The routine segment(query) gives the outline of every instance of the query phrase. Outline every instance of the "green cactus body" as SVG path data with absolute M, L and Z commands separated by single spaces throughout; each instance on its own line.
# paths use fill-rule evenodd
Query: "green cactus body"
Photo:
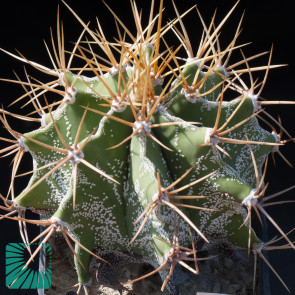
M 177 263 L 181 251 L 175 246 L 189 247 L 200 242 L 210 245 L 226 242 L 234 248 L 247 248 L 249 241 L 249 222 L 243 225 L 248 212 L 243 205 L 257 188 L 256 165 L 260 180 L 262 176 L 262 167 L 268 154 L 272 151 L 277 141 L 274 135 L 260 127 L 256 118 L 257 100 L 250 92 L 245 91 L 235 99 L 226 101 L 225 81 L 231 81 L 226 69 L 217 63 L 207 70 L 201 68 L 207 60 L 189 59 L 181 71 L 166 85 L 157 75 L 159 68 L 154 64 L 158 57 L 158 43 L 161 33 L 155 35 L 155 47 L 150 45 L 141 47 L 140 43 L 124 48 L 120 65 L 116 65 L 103 75 L 85 58 L 95 77 L 90 78 L 67 71 L 62 73 L 58 72 L 59 82 L 65 86 L 66 93 L 59 107 L 43 118 L 41 127 L 20 137 L 18 145 L 33 156 L 34 173 L 26 189 L 13 200 L 15 206 L 28 208 L 45 215 L 55 230 L 59 230 L 75 240 L 75 261 L 79 282 L 87 286 L 91 277 L 88 268 L 91 255 L 85 248 L 91 251 L 98 247 L 98 253 L 128 253 L 160 270 L 160 274 L 171 293 L 176 293 L 171 275 L 170 265 Z M 251 244 L 261 242 L 251 227 Z M 223 153 L 218 146 L 229 154 Z M 190 232 L 191 228 L 193 233 L 193 241 Z
M 87 111 L 81 130 L 78 147 L 87 141 L 82 151 L 82 158 L 120 183 L 116 184 L 80 162 L 79 156 L 68 161 L 66 156 L 66 163 L 29 192 L 30 188 L 52 169 L 51 167 L 35 172 L 27 188 L 15 201 L 19 206 L 32 207 L 36 210 L 50 210 L 52 217 L 67 224 L 68 230 L 83 245 L 92 251 L 97 246 L 109 250 L 129 251 L 141 256 L 155 267 L 159 267 L 164 261 L 172 247 L 161 240 L 172 243 L 174 218 L 173 209 L 161 204 L 160 214 L 166 217 L 160 218 L 154 211 L 150 214 L 148 222 L 132 244 L 128 245 L 141 223 L 134 227 L 134 223 L 158 193 L 157 171 L 159 172 L 162 185 L 166 188 L 179 178 L 195 164 L 195 168 L 175 188 L 189 184 L 213 172 L 212 176 L 184 190 L 183 195 L 197 195 L 209 197 L 205 199 L 177 201 L 187 205 L 219 210 L 218 212 L 185 208 L 181 209 L 190 219 L 209 239 L 225 237 L 236 246 L 247 247 L 248 239 L 248 227 L 240 228 L 246 213 L 241 207 L 241 203 L 251 191 L 253 180 L 243 181 L 240 177 L 245 172 L 234 169 L 235 158 L 227 161 L 223 159 L 219 151 L 213 146 L 199 146 L 205 143 L 208 132 L 214 124 L 219 103 L 207 101 L 205 96 L 196 103 L 189 102 L 181 93 L 171 98 L 171 105 L 167 108 L 161 105 L 151 118 L 151 124 L 171 123 L 187 121 L 198 121 L 205 127 L 200 127 L 189 124 L 157 127 L 150 133 L 173 151 L 163 148 L 144 133 L 132 137 L 131 143 L 127 142 L 113 149 L 109 149 L 129 136 L 133 129 L 113 119 L 97 114 L 95 110 L 103 111 L 112 116 L 130 122 L 134 119 L 129 106 L 124 110 L 117 113 L 115 109 L 97 106 L 103 101 L 95 93 L 105 97 L 108 93 L 98 79 L 93 79 L 87 88 L 82 80 L 88 79 L 80 77 L 75 84 L 75 103 L 66 103 L 54 113 L 54 123 L 50 122 L 45 127 L 24 135 L 24 143 L 33 156 L 35 170 L 53 162 L 60 161 L 65 158 L 63 154 L 46 146 L 40 146 L 40 142 L 60 149 L 65 149 L 56 129 L 56 125 L 67 145 L 72 146 L 86 106 L 92 111 Z M 252 101 L 246 100 L 233 122 L 232 126 L 245 119 L 253 112 Z M 242 100 L 223 103 L 220 125 L 224 122 Z M 181 221 L 181 240 L 181 245 L 190 245 L 190 238 L 186 223 Z M 90 278 L 76 258 L 76 265 L 81 283 L 87 283 Z M 77 175 L 75 209 L 73 209 L 73 162 L 78 164 Z M 84 266 L 88 264 L 90 254 L 76 246 L 76 250 Z M 117 93 L 117 77 L 111 77 L 107 74 L 106 81 L 110 80 L 110 88 Z M 269 151 L 260 145 L 255 153 L 265 157 Z M 249 150 L 244 153 L 249 162 L 245 169 L 253 169 Z M 245 139 L 242 125 L 239 132 L 235 130 L 236 137 Z M 250 129 L 249 138 L 255 138 L 255 129 Z M 260 242 L 253 233 L 251 242 Z M 88 139 L 89 134 L 97 126 L 97 131 Z M 69 80 L 75 78 L 70 72 L 67 76 Z M 265 140 L 270 140 L 274 137 L 270 134 L 272 138 L 265 136 Z M 239 145 L 235 148 L 240 152 Z

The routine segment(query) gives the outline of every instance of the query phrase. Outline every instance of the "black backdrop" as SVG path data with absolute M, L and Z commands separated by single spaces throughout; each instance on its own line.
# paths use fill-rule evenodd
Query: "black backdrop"
M 294 100 L 295 63 L 294 52 L 292 45 L 295 26 L 294 16 L 288 0 L 274 1 L 251 1 L 241 0 L 236 10 L 224 27 L 221 37 L 223 48 L 230 42 L 242 13 L 246 11 L 242 27 L 243 31 L 239 39 L 238 44 L 249 42 L 253 43 L 242 49 L 247 57 L 268 50 L 274 43 L 274 51 L 272 64 L 289 64 L 281 69 L 271 70 L 267 83 L 262 94 L 266 99 L 281 100 Z M 60 4 L 61 18 L 64 22 L 66 46 L 72 48 L 69 41 L 75 41 L 82 30 L 80 25 L 60 1 L 56 0 L 32 0 L 28 1 L 5 1 L 5 5 L 0 8 L 0 47 L 14 53 L 15 48 L 30 59 L 50 67 L 51 65 L 43 43 L 43 39 L 50 43 L 49 27 L 52 27 L 55 35 L 56 27 L 57 4 Z M 85 22 L 90 20 L 94 28 L 96 15 L 101 22 L 107 38 L 111 40 L 112 36 L 117 36 L 112 17 L 100 0 L 95 1 L 91 0 L 77 1 L 67 1 Z M 235 1 L 222 1 L 212 0 L 188 1 L 174 0 L 181 13 L 196 3 L 208 25 L 215 8 L 217 8 L 217 24 L 234 5 Z M 271 163 L 268 170 L 267 180 L 270 184 L 268 194 L 276 192 L 294 184 L 295 176 L 295 171 L 291 169 L 277 157 L 277 168 Z M 295 295 L 295 255 L 294 251 L 289 250 L 282 253 L 271 253 L 271 262 L 285 280 L 291 291 Z M 7 221 L 1 221 L 0 251 L 0 286 L 1 294 L 15 294 L 15 291 L 9 291 L 5 288 L 4 273 L 4 251 L 6 243 L 19 241 L 16 226 Z M 280 226 L 286 231 L 295 226 L 294 204 L 273 207 L 268 209 L 271 215 L 275 217 Z M 13 69 L 24 79 L 23 64 L 0 52 L 0 77 L 14 79 Z M 267 108 L 270 113 L 274 115 L 280 113 L 285 127 L 295 138 L 294 119 L 295 106 L 276 106 Z M 184 20 L 194 47 L 197 48 L 202 31 L 201 24 L 194 10 Z M 6 107 L 17 97 L 23 94 L 21 86 L 0 82 L 0 102 Z M 130 29 L 134 29 L 129 1 L 121 1 L 119 5 L 112 1 L 107 1 Z M 6 195 L 10 172 L 7 168 L 12 158 L 0 159 L 0 192 Z M 271 274 L 272 295 L 287 294 L 277 279 Z M 290 144 L 280 150 L 295 165 L 294 145 Z M 173 8 L 170 0 L 165 0 L 163 4 L 166 8 L 164 14 L 165 21 L 174 17 Z M 9 121 L 16 130 L 30 130 L 31 126 L 20 121 L 16 122 Z M 143 8 L 144 19 L 148 19 L 149 1 L 137 1 L 138 6 Z M 254 66 L 266 64 L 268 58 L 264 57 L 250 64 Z M 295 191 L 281 196 L 282 200 L 293 199 Z M 26 182 L 22 181 L 18 183 L 16 190 L 20 191 Z M 30 161 L 29 156 L 24 159 L 24 165 L 29 167 Z M 25 66 L 33 76 L 39 77 L 30 67 Z M 270 228 L 270 238 L 275 235 L 276 231 Z M 0 133 L 7 136 L 2 127 Z M 11 106 L 10 111 L 18 109 Z M 28 109 L 24 109 L 24 114 L 28 113 Z M 17 294 L 23 294 L 19 290 Z

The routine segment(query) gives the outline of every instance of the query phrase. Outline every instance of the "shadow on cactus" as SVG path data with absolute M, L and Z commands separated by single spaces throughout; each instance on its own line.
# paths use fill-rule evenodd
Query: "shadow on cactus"
M 0 217 L 19 221 L 21 235 L 27 246 L 41 238 L 46 242 L 56 232 L 61 232 L 75 256 L 75 264 L 78 275 L 78 292 L 93 290 L 89 268 L 91 257 L 109 266 L 111 272 L 114 268 L 110 256 L 122 257 L 122 264 L 135 261 L 149 263 L 155 270 L 133 281 L 139 281 L 159 271 L 163 282 L 162 291 L 166 288 L 170 294 L 178 294 L 173 275 L 175 268 L 179 265 L 198 275 L 198 249 L 218 248 L 222 243 L 233 250 L 245 248 L 264 259 L 287 289 L 285 284 L 263 255 L 264 250 L 295 248 L 294 244 L 265 210 L 268 201 L 293 187 L 271 196 L 264 197 L 267 187 L 264 182 L 269 154 L 277 153 L 291 166 L 278 148 L 293 139 L 280 123 L 261 107 L 270 104 L 292 104 L 292 102 L 261 100 L 261 94 L 270 69 L 278 66 L 271 65 L 272 47 L 267 66 L 251 68 L 249 62 L 265 54 L 245 57 L 241 49 L 244 45 L 235 45 L 240 32 L 240 21 L 232 42 L 222 51 L 218 39 L 222 27 L 233 11 L 237 3 L 216 27 L 213 20 L 207 27 L 197 9 L 204 31 L 197 53 L 193 49 L 182 19 L 188 13 L 197 10 L 195 6 L 181 15 L 174 4 L 176 18 L 166 24 L 162 23 L 163 0 L 159 2 L 159 14 L 154 14 L 154 1 L 152 1 L 148 26 L 143 28 L 136 4 L 132 2 L 132 10 L 137 31 L 134 36 L 106 3 L 116 22 L 117 32 L 115 43 L 106 39 L 100 24 L 93 32 L 68 5 L 64 3 L 84 28 L 71 53 L 65 50 L 63 28 L 58 19 L 58 36 L 56 44 L 52 35 L 51 49 L 46 45 L 53 68 L 48 68 L 29 60 L 21 55 L 17 56 L 2 49 L 6 53 L 54 77 L 54 81 L 44 84 L 26 74 L 27 81 L 0 79 L 21 85 L 27 92 L 12 103 L 27 99 L 35 108 L 35 113 L 27 116 L 18 115 L 2 109 L 0 118 L 10 137 L 0 139 L 10 144 L 0 152 L 4 156 L 14 155 L 10 187 L 6 198 L 1 196 L 4 203 L 0 208 L 8 213 Z M 262 214 L 276 227 L 281 237 L 265 243 L 254 232 L 251 221 L 253 212 L 261 219 Z M 18 172 L 25 151 L 32 155 L 34 169 L 29 183 L 21 194 L 15 196 L 14 183 L 21 176 Z M 40 127 L 32 132 L 21 134 L 9 126 L 10 118 L 40 122 Z M 28 240 L 25 230 L 26 222 L 44 226 L 44 231 L 32 241 Z M 26 208 L 46 216 L 44 220 L 29 220 L 24 217 Z M 166 43 L 165 38 L 173 31 L 179 44 L 173 47 Z M 46 98 L 47 91 L 63 97 L 58 102 L 50 103 Z M 266 71 L 262 82 L 254 81 L 253 71 Z M 241 61 L 230 65 L 231 54 L 241 51 Z M 80 68 L 71 67 L 73 59 L 83 60 L 84 66 Z M 270 133 L 259 125 L 260 119 L 270 127 Z M 108 275 L 103 273 L 101 283 L 109 284 Z M 27 267 L 40 250 L 41 245 L 30 257 Z M 179 57 L 178 52 L 185 49 L 187 57 Z M 285 239 L 285 245 L 275 246 L 280 239 Z M 96 54 L 97 45 L 103 56 Z M 283 133 L 289 139 L 283 140 Z

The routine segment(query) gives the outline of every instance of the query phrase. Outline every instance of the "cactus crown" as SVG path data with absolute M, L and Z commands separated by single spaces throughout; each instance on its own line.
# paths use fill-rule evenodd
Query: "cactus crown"
M 271 246 L 273 242 L 264 245 L 251 226 L 251 210 L 263 214 L 271 220 L 288 243 L 285 247 L 295 247 L 289 238 L 270 217 L 263 207 L 262 202 L 267 187 L 264 183 L 268 154 L 280 153 L 279 147 L 289 140 L 282 140 L 283 130 L 281 124 L 260 108 L 269 102 L 259 100 L 269 71 L 276 66 L 271 65 L 272 48 L 267 66 L 250 69 L 249 61 L 264 54 L 247 58 L 242 54 L 242 61 L 230 66 L 231 53 L 241 47 L 235 44 L 240 31 L 240 23 L 232 41 L 224 50 L 220 49 L 218 37 L 222 26 L 237 5 L 232 8 L 219 25 L 215 27 L 214 18 L 208 27 L 200 15 L 205 33 L 195 54 L 182 19 L 191 9 L 181 15 L 172 1 L 177 17 L 167 24 L 162 24 L 163 0 L 161 0 L 158 15 L 153 14 L 153 0 L 148 26 L 143 30 L 140 14 L 135 3 L 131 4 L 138 35 L 133 35 L 106 3 L 116 21 L 118 34 L 115 44 L 106 39 L 99 22 L 96 30 L 92 31 L 67 4 L 63 1 L 84 28 L 66 64 L 63 31 L 58 19 L 58 41 L 49 52 L 53 68 L 44 67 L 23 57 L 17 58 L 54 77 L 54 81 L 44 84 L 27 76 L 27 81 L 7 81 L 23 85 L 27 93 L 16 101 L 27 97 L 41 117 L 25 117 L 2 110 L 1 121 L 14 139 L 2 139 L 12 144 L 1 150 L 2 154 L 15 153 L 9 194 L 11 199 L 3 198 L 5 205 L 0 208 L 18 214 L 11 219 L 48 226 L 42 235 L 45 243 L 55 231 L 61 232 L 71 248 L 71 239 L 75 244 L 75 261 L 79 282 L 87 290 L 91 278 L 88 268 L 91 255 L 109 266 L 113 263 L 104 258 L 109 252 L 121 258 L 122 262 L 137 261 L 150 263 L 155 269 L 152 273 L 159 272 L 163 280 L 162 291 L 167 286 L 169 293 L 177 293 L 172 276 L 175 267 L 178 263 L 197 275 L 197 248 L 213 247 L 222 243 L 234 248 L 248 248 L 263 257 L 261 250 Z M 15 196 L 14 185 L 21 160 L 26 151 L 32 155 L 34 167 L 29 184 L 20 195 Z M 8 123 L 9 116 L 41 123 L 39 128 L 25 135 L 13 130 Z M 165 41 L 165 34 L 172 30 L 180 41 L 179 46 L 171 48 Z M 45 220 L 26 220 L 23 213 L 27 208 L 45 216 Z M 40 98 L 49 91 L 62 96 L 62 100 L 50 104 L 45 97 L 43 106 Z M 257 120 L 266 113 L 273 133 L 263 129 Z M 262 83 L 253 82 L 252 71 L 266 70 Z M 84 60 L 85 66 L 78 69 L 71 67 L 74 57 Z M 183 47 L 187 53 L 187 59 L 179 58 L 178 52 Z M 101 48 L 105 56 L 96 55 L 93 43 Z M 93 41 L 81 41 L 86 31 Z M 250 87 L 242 79 L 247 74 L 250 78 Z M 232 100 L 226 96 L 232 90 L 236 95 Z M 281 131 L 277 134 L 272 122 L 279 126 Z M 101 277 L 102 283 L 108 282 L 106 275 Z M 27 263 L 29 264 L 38 250 Z

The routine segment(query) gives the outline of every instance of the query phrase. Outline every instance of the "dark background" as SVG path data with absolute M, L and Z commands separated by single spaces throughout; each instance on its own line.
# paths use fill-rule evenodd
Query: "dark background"
M 273 42 L 274 50 L 272 64 L 288 64 L 288 67 L 271 70 L 262 97 L 272 100 L 294 100 L 295 68 L 294 47 L 293 43 L 295 27 L 294 15 L 288 0 L 272 1 L 250 1 L 242 0 L 224 27 L 220 37 L 223 50 L 231 40 L 243 11 L 247 11 L 242 25 L 243 31 L 238 40 L 238 44 L 253 42 L 243 49 L 246 57 L 269 50 Z M 0 8 L 0 47 L 4 49 L 15 53 L 15 47 L 29 59 L 50 67 L 51 65 L 42 39 L 50 43 L 50 34 L 49 27 L 53 28 L 54 36 L 56 31 L 56 23 L 57 5 L 60 4 L 61 18 L 64 22 L 66 46 L 69 50 L 73 47 L 70 41 L 76 41 L 83 28 L 59 0 L 32 0 L 28 1 L 5 1 L 5 5 Z M 91 21 L 92 28 L 96 27 L 95 22 L 95 16 L 99 18 L 107 38 L 111 40 L 112 36 L 117 36 L 112 16 L 100 0 L 68 1 L 69 5 L 74 9 L 85 22 Z M 200 10 L 208 25 L 215 9 L 218 8 L 216 22 L 219 23 L 236 1 L 210 1 L 206 0 L 194 1 L 174 0 L 181 14 L 197 2 Z M 287 166 L 280 158 L 276 157 L 277 167 L 270 163 L 266 181 L 270 183 L 267 195 L 281 190 L 294 184 L 295 176 L 295 171 Z M 293 249 L 282 252 L 271 252 L 270 262 L 284 279 L 291 290 L 291 294 L 295 294 L 295 254 Z M 0 223 L 1 230 L 0 243 L 0 290 L 3 295 L 16 293 L 5 288 L 4 269 L 4 252 L 6 243 L 20 241 L 16 224 L 3 220 Z M 275 218 L 283 230 L 287 231 L 295 226 L 295 204 L 290 204 L 268 208 L 268 212 Z M 24 71 L 22 63 L 0 52 L 0 77 L 14 79 L 13 69 L 25 80 Z M 273 115 L 281 114 L 283 124 L 295 138 L 294 121 L 295 106 L 265 107 Z M 195 50 L 198 45 L 202 31 L 202 27 L 196 12 L 192 11 L 184 20 Z M 21 86 L 0 82 L 0 101 L 6 109 L 13 100 L 23 94 Z M 131 31 L 135 29 L 129 1 L 125 0 L 116 5 L 114 1 L 107 1 Z M 4 196 L 7 192 L 7 185 L 10 173 L 8 167 L 12 157 L 0 160 L 0 191 Z M 274 276 L 270 273 L 270 280 L 273 295 L 288 294 Z M 30 131 L 34 126 L 15 120 L 10 120 L 12 127 L 19 131 Z M 280 149 L 288 159 L 295 165 L 294 143 Z M 171 2 L 167 0 L 164 3 L 164 22 L 175 16 Z M 149 11 L 149 1 L 137 1 L 138 7 L 143 7 L 143 19 L 147 20 Z M 268 64 L 266 55 L 249 65 L 256 66 Z M 280 200 L 294 199 L 294 191 L 281 195 Z M 24 170 L 30 169 L 30 156 L 24 158 Z M 36 77 L 46 77 L 38 74 L 28 66 L 26 66 L 30 74 Z M 26 183 L 25 180 L 17 183 L 17 191 L 21 191 Z M 21 103 L 8 109 L 19 112 Z M 278 233 L 270 227 L 269 239 Z M 31 236 L 37 234 L 36 229 L 31 228 Z M 30 108 L 24 108 L 23 114 L 30 112 Z M 7 136 L 6 132 L 1 128 L 1 136 Z M 28 291 L 24 292 L 18 291 L 17 294 L 30 294 Z M 240 59 L 240 54 L 232 59 Z M 264 78 L 262 72 L 260 81 Z M 33 290 L 31 294 L 37 294 Z M 169 42 L 171 36 L 167 38 Z

